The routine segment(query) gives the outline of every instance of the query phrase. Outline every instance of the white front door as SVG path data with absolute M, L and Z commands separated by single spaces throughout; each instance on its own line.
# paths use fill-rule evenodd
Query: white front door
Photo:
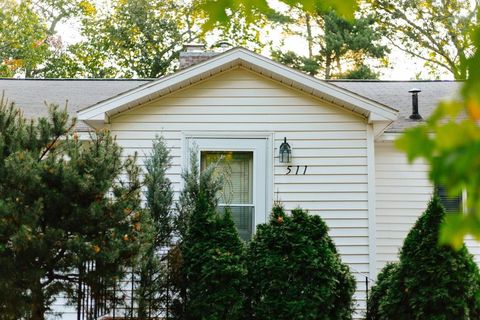
M 220 198 L 220 208 L 229 207 L 240 237 L 246 240 L 250 239 L 255 230 L 255 225 L 266 222 L 267 212 L 266 198 L 267 192 L 267 146 L 268 139 L 253 138 L 249 139 L 237 138 L 202 138 L 188 137 L 187 141 L 188 151 L 195 147 L 198 151 L 198 156 L 201 170 L 221 159 L 219 163 L 226 176 Z M 190 157 L 188 152 L 187 159 Z

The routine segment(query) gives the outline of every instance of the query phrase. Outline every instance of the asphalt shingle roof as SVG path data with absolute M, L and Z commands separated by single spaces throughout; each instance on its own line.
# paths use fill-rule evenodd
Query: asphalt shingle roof
M 23 111 L 25 116 L 29 118 L 34 118 L 47 115 L 47 108 L 44 103 L 53 103 L 62 106 L 68 101 L 68 111 L 74 117 L 77 111 L 137 87 L 153 80 L 149 79 L 84 79 L 80 80 L 74 79 L 0 79 L 0 94 L 4 91 L 5 98 L 16 103 Z M 352 92 L 399 110 L 399 118 L 385 132 L 399 132 L 418 123 L 408 118 L 411 113 L 411 94 L 407 91 L 415 87 L 423 91 L 419 95 L 419 113 L 426 119 L 432 112 L 440 100 L 452 98 L 457 94 L 462 82 L 452 81 L 387 81 L 333 80 L 329 82 Z M 88 126 L 80 122 L 77 126 L 77 130 L 82 131 L 88 130 Z
M 68 100 L 67 110 L 69 111 L 70 116 L 75 117 L 77 111 L 84 108 L 95 104 L 101 101 L 112 97 L 150 81 L 151 80 L 128 80 L 112 79 L 108 80 L 100 79 L 96 80 L 80 79 L 82 80 L 72 79 L 0 79 L 0 97 L 3 93 L 5 98 L 10 102 L 14 102 L 23 112 L 26 118 L 32 119 L 48 115 L 48 109 L 45 103 L 50 104 L 57 104 L 63 108 Z M 88 131 L 89 127 L 84 122 L 77 122 L 77 131 Z
M 411 95 L 408 91 L 414 88 L 420 89 L 421 91 L 418 96 L 419 104 L 419 113 L 425 120 L 429 117 L 440 101 L 454 98 L 459 92 L 462 82 L 460 81 L 389 81 L 333 80 L 329 82 L 365 97 L 393 108 L 399 110 L 399 117 L 385 132 L 401 132 L 405 129 L 416 125 L 419 121 L 410 120 L 409 117 L 412 112 L 412 99 Z

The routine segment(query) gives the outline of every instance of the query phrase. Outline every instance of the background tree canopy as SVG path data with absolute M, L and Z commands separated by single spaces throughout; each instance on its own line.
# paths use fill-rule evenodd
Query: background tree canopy
M 333 77 L 340 78 L 376 78 L 377 76 L 366 64 L 366 58 L 372 58 L 379 59 L 384 58 L 387 52 L 387 48 L 379 43 L 383 35 L 372 27 L 373 19 L 368 16 L 350 19 L 345 19 L 332 10 L 324 10 L 318 9 L 313 12 L 305 11 L 299 6 L 288 9 L 287 16 L 274 17 L 274 20 L 279 21 L 286 32 L 301 37 L 308 47 L 308 52 L 306 57 L 293 52 L 280 49 L 273 50 L 272 57 L 278 61 L 313 75 L 319 75 L 327 80 Z
M 434 75 L 438 75 L 438 68 L 446 70 L 453 75 L 455 79 L 466 79 L 467 74 L 466 59 L 473 54 L 473 43 L 471 37 L 471 30 L 478 24 L 477 15 L 479 3 L 475 1 L 463 0 L 452 0 L 446 1 L 438 0 L 367 0 L 368 5 L 362 10 L 374 15 L 374 20 L 389 41 L 391 46 L 398 48 L 412 56 L 417 57 L 425 61 L 425 65 Z
M 0 76 L 6 77 L 10 77 L 20 72 L 25 74 L 26 77 L 31 77 L 35 68 L 47 58 L 49 46 L 47 42 L 48 38 L 47 26 L 32 9 L 28 3 L 23 2 L 18 4 L 14 1 L 0 1 L 0 56 L 1 60 L 0 69 Z
M 111 3 L 106 0 L 20 0 L 0 0 L 2 22 L 0 26 L 0 75 L 7 77 L 15 76 L 38 77 L 158 77 L 175 70 L 178 56 L 184 44 L 195 41 L 211 44 L 225 39 L 233 46 L 241 45 L 255 51 L 271 52 L 273 58 L 310 74 L 326 78 L 379 78 L 378 68 L 388 66 L 387 55 L 391 48 L 399 48 L 412 57 L 424 61 L 430 77 L 438 77 L 441 72 L 447 72 L 457 79 L 466 79 L 466 60 L 473 55 L 474 47 L 470 32 L 477 24 L 477 1 L 401 0 L 362 1 L 359 6 L 355 0 L 340 1 L 326 0 L 280 0 L 268 2 L 264 0 L 191 0 L 141 1 L 124 0 Z M 285 50 L 285 43 L 291 41 L 293 35 L 304 39 L 306 52 Z M 79 33 L 76 40 L 61 37 L 66 34 L 61 25 Z M 280 29 L 284 31 L 276 41 L 268 37 L 270 31 Z
M 178 65 L 178 56 L 184 44 L 192 42 L 214 43 L 225 40 L 233 46 L 243 46 L 257 52 L 264 49 L 275 49 L 274 56 L 279 60 L 312 74 L 330 77 L 334 72 L 336 77 L 377 77 L 364 62 L 366 57 L 382 58 L 385 53 L 384 47 L 376 44 L 380 36 L 369 27 L 369 19 L 345 20 L 353 17 L 354 0 L 338 2 L 329 0 L 285 1 L 291 12 L 296 11 L 297 18 L 290 19 L 278 12 L 278 8 L 263 1 L 221 1 L 199 0 L 192 1 L 170 0 L 139 1 L 125 0 L 116 2 L 79 0 L 23 0 L 18 3 L 12 0 L 0 0 L 4 24 L 0 24 L 1 44 L 0 56 L 2 61 L 0 65 L 0 75 L 5 77 L 18 76 L 47 78 L 122 77 L 155 78 L 174 71 Z M 264 38 L 283 20 L 282 29 L 294 25 L 301 28 L 304 21 L 303 16 L 307 17 L 313 26 L 323 30 L 324 35 L 305 38 L 311 47 L 321 45 L 321 49 L 311 50 L 307 58 L 297 54 L 293 59 L 302 60 L 301 64 L 289 63 L 291 53 L 282 51 Z M 67 24 L 79 33 L 77 40 L 63 39 L 64 31 L 58 29 Z

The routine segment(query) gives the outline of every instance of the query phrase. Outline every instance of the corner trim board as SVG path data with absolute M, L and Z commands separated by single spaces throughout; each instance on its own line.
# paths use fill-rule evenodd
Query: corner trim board
M 376 191 L 375 183 L 375 138 L 372 124 L 367 124 L 367 161 L 368 183 L 368 211 L 369 257 L 369 274 L 371 279 L 376 279 L 377 273 L 376 240 L 376 214 L 375 210 L 376 204 L 376 199 L 375 195 Z

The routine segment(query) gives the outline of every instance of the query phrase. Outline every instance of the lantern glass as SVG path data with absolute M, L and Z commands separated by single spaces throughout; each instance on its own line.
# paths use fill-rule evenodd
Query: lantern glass
M 286 138 L 285 136 L 284 141 L 280 146 L 279 151 L 279 159 L 280 163 L 290 163 L 292 158 L 292 151 L 290 146 L 287 142 Z

